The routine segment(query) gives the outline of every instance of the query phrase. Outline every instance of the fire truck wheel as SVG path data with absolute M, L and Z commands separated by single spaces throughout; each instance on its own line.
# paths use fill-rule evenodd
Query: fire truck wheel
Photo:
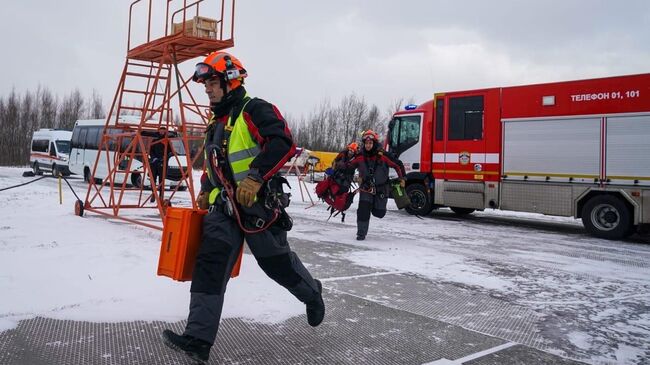
M 608 239 L 620 239 L 626 237 L 631 233 L 632 219 L 631 212 L 623 201 L 617 197 L 612 195 L 598 195 L 591 198 L 584 206 L 582 212 L 582 218 L 583 224 L 588 232 L 598 237 Z
M 474 212 L 475 210 L 476 209 L 468 208 L 454 207 L 450 207 L 451 210 L 456 214 L 460 216 L 463 216 L 468 215 Z
M 84 204 L 81 200 L 77 200 L 75 203 L 75 215 L 82 217 L 84 212 Z
M 429 214 L 433 210 L 433 206 L 428 192 L 424 185 L 418 183 L 414 183 L 407 186 L 406 189 L 407 194 L 411 202 L 410 206 L 405 208 L 408 213 L 414 215 L 418 215 L 423 216 Z

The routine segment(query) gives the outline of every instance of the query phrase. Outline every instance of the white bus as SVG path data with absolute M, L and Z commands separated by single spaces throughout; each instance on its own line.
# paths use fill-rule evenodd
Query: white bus
M 70 174 L 68 162 L 70 151 L 70 143 L 72 135 L 71 131 L 48 129 L 43 128 L 34 132 L 31 141 L 30 160 L 30 164 L 35 175 L 42 175 L 44 171 L 49 171 L 54 177 L 60 173 L 66 176 Z
M 92 120 L 78 120 L 75 124 L 72 134 L 70 160 L 70 171 L 84 177 L 84 181 L 89 182 L 92 175 L 105 125 L 105 119 L 96 119 Z M 187 160 L 185 156 L 185 150 L 181 139 L 171 137 L 170 142 L 170 148 L 173 148 L 178 158 L 172 154 L 168 159 L 166 168 L 165 185 L 174 189 L 182 178 L 181 169 L 186 169 Z M 151 187 L 149 178 L 143 180 L 143 162 L 135 158 L 131 163 L 130 173 L 119 172 L 114 175 L 114 184 L 122 184 L 126 178 L 127 183 L 141 188 L 144 180 L 144 187 Z M 102 151 L 94 176 L 95 182 L 100 182 L 107 177 L 109 170 L 107 155 L 111 162 L 109 166 L 115 166 L 116 160 L 117 139 L 109 139 L 109 153 Z M 120 150 L 124 151 L 131 142 L 131 137 L 123 137 L 121 143 Z M 125 159 L 119 162 L 120 171 L 125 171 L 129 161 Z M 117 134 L 122 133 L 121 129 L 109 127 L 109 134 Z M 143 136 L 146 146 L 150 145 L 147 140 L 154 138 Z M 186 190 L 185 184 L 181 182 L 178 190 Z

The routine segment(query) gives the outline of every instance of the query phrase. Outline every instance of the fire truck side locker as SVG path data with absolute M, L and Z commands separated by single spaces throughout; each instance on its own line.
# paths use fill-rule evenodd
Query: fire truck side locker
M 643 197 L 650 189 L 650 74 L 507 88 L 502 89 L 502 168 L 499 201 L 499 209 L 581 218 L 586 229 L 598 237 L 615 239 L 627 236 L 638 226 L 650 223 Z

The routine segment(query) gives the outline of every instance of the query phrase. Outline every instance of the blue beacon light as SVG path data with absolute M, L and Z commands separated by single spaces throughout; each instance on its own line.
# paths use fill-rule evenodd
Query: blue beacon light
M 417 105 L 413 104 L 409 104 L 404 107 L 405 110 L 413 110 L 417 108 Z

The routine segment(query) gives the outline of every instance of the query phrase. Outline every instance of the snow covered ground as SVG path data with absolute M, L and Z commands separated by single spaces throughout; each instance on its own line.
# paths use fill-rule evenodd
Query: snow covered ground
M 56 179 L 48 178 L 23 187 L 0 192 L 0 292 L 0 331 L 12 328 L 22 319 L 37 316 L 88 321 L 110 321 L 156 320 L 175 321 L 186 319 L 189 297 L 189 283 L 180 283 L 156 275 L 160 245 L 160 231 L 126 223 L 111 221 L 90 212 L 82 218 L 74 215 L 74 197 L 64 183 L 64 204 L 59 206 L 58 189 Z M 224 309 L 224 317 L 241 317 L 257 321 L 282 321 L 290 317 L 304 313 L 304 305 L 298 302 L 285 290 L 271 282 L 259 268 L 251 256 L 245 255 L 241 276 L 231 282 Z M 20 177 L 23 168 L 0 168 L 0 188 L 34 179 Z M 69 179 L 78 195 L 85 194 L 85 184 L 79 179 Z
M 372 217 L 367 241 L 355 241 L 355 203 L 343 224 L 337 216 L 327 221 L 328 214 L 322 204 L 309 208 L 308 202 L 302 202 L 298 182 L 293 178 L 293 199 L 289 210 L 296 222 L 289 239 L 348 244 L 360 248 L 346 257 L 359 265 L 385 270 L 411 273 L 437 281 L 461 286 L 533 310 L 541 319 L 541 335 L 546 341 L 544 350 L 564 356 L 596 363 L 642 364 L 650 361 L 650 253 L 650 239 L 640 236 L 624 242 L 595 239 L 585 234 L 579 221 L 569 218 L 550 217 L 533 214 L 493 211 L 480 212 L 462 220 L 445 208 L 421 219 L 399 211 L 389 201 L 389 212 L 382 221 Z M 73 215 L 73 195 L 64 185 L 64 205 L 59 205 L 55 179 L 45 179 L 32 184 L 0 193 L 0 332 L 15 327 L 19 320 L 37 316 L 98 322 L 144 320 L 178 321 L 186 318 L 190 285 L 156 276 L 160 231 L 109 220 L 91 213 L 82 218 Z M 241 317 L 251 321 L 275 323 L 304 313 L 304 306 L 264 276 L 251 256 L 245 255 L 241 276 L 230 283 L 224 307 L 224 317 Z M 25 182 L 21 168 L 0 168 L 0 188 Z M 70 180 L 78 193 L 85 192 L 83 181 Z M 173 204 L 181 206 L 186 198 L 180 197 Z M 314 199 L 313 185 L 306 184 Z

